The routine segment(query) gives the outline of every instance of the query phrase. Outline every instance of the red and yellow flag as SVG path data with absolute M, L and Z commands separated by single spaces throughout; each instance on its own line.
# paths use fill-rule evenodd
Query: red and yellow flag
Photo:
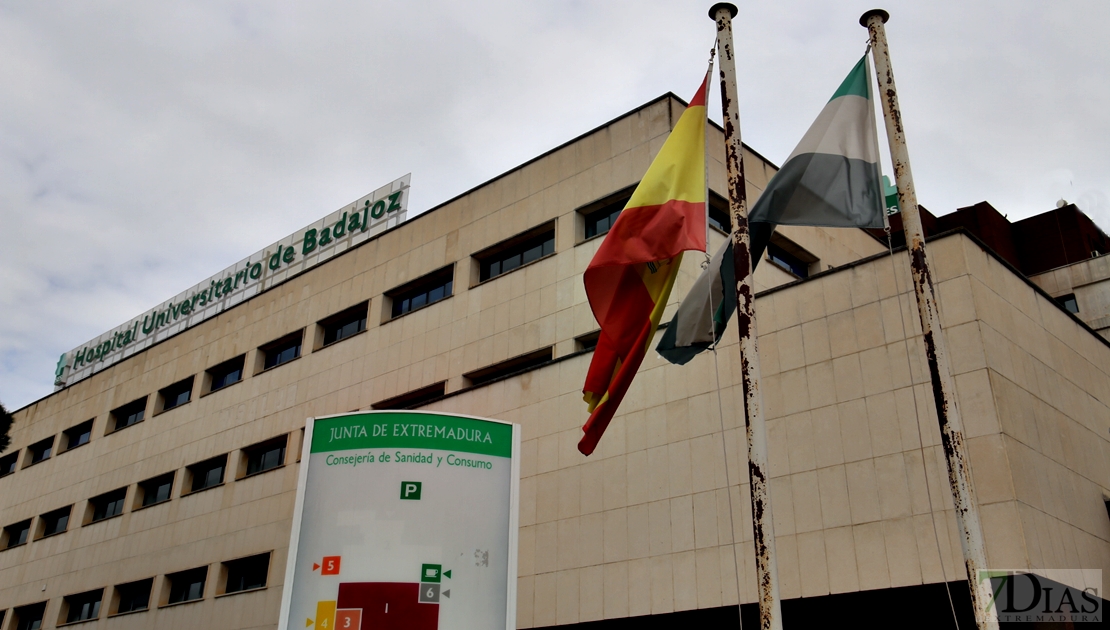
M 585 456 L 592 453 L 634 378 L 656 331 L 679 268 L 683 250 L 706 250 L 706 229 L 705 130 L 707 115 L 705 99 L 707 76 L 603 241 L 584 274 L 585 291 L 601 330 L 583 390 L 591 415 L 583 427 L 584 434 L 577 447 Z

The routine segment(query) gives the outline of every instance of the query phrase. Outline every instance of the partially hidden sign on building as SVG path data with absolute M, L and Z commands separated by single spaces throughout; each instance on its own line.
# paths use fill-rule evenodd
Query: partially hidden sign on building
M 425 412 L 384 411 L 344 414 L 307 420 L 278 630 L 310 629 L 323 630 L 483 630 L 515 627 L 520 427 L 511 423 L 457 415 Z

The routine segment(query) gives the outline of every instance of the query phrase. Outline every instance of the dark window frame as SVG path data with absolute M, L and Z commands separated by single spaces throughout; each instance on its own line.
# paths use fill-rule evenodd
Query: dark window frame
M 94 422 L 95 418 L 92 418 L 63 431 L 62 434 L 65 438 L 65 445 L 59 452 L 59 454 L 68 452 L 81 446 L 88 444 L 91 440 Z M 78 439 L 85 437 L 84 442 L 73 443 L 74 435 L 77 435 Z
M 17 471 L 20 451 L 16 450 L 8 455 L 0 457 L 0 479 L 15 473 Z
M 124 487 L 92 497 L 88 500 L 91 510 L 86 525 L 103 521 L 122 515 L 126 502 L 129 485 Z M 116 511 L 109 513 L 110 509 L 115 509 Z
M 595 349 L 600 337 L 600 328 L 591 332 L 575 337 L 576 351 L 580 352 L 591 351 Z
M 116 408 L 110 412 L 110 418 L 109 429 L 106 434 L 111 434 L 130 427 L 145 421 L 145 412 L 148 400 L 148 396 L 144 396 L 126 404 Z
M 467 373 L 463 375 L 470 387 L 475 387 L 533 369 L 550 362 L 554 359 L 554 345 L 543 348 L 508 359 Z
M 228 455 L 225 453 L 187 466 L 186 469 L 189 474 L 189 490 L 182 489 L 182 496 L 190 495 L 210 489 L 222 486 L 226 481 Z M 220 472 L 217 481 L 212 481 L 211 473 L 218 468 Z M 203 474 L 203 485 L 198 486 L 198 474 Z
M 272 552 L 267 552 L 220 563 L 223 574 L 223 587 L 221 595 L 229 595 L 266 589 L 269 584 L 269 576 Z M 264 566 L 259 566 L 260 562 L 264 562 Z M 262 583 L 257 583 L 260 576 Z
M 113 608 L 108 615 L 110 617 L 147 611 L 150 609 L 150 599 L 153 588 L 154 578 L 152 577 L 114 586 Z M 145 597 L 143 607 L 130 607 L 125 610 L 121 610 L 125 602 L 129 605 L 140 600 L 138 596 L 141 592 L 145 585 Z
M 367 300 L 332 315 L 317 322 L 317 325 L 320 329 L 320 348 L 327 347 L 355 336 L 366 331 L 369 311 L 369 301 Z M 348 329 L 354 323 L 354 330 Z
M 289 445 L 288 434 L 284 434 L 241 449 L 242 457 L 242 473 L 238 479 L 243 479 L 281 468 L 285 466 L 288 455 L 288 449 Z M 267 456 L 275 451 L 280 451 L 277 463 L 267 464 Z M 258 458 L 256 467 L 256 457 Z
M 65 610 L 65 620 L 62 624 L 73 624 L 86 621 L 99 620 L 103 602 L 104 588 L 63 596 L 63 606 Z M 75 604 L 82 608 L 75 610 Z M 91 606 L 91 610 L 87 610 L 86 606 Z M 84 616 L 86 610 L 89 616 Z M 79 616 L 75 617 L 75 611 Z
M 728 200 L 714 192 L 710 191 L 709 198 L 709 208 L 707 213 L 708 225 L 722 234 L 731 235 L 731 220 Z
M 778 268 L 798 278 L 804 279 L 809 277 L 810 271 L 815 263 L 819 263 L 819 258 L 804 248 L 776 232 L 771 235 L 764 257 Z
M 188 377 L 163 388 L 158 391 L 158 400 L 159 407 L 158 414 L 163 413 L 182 406 L 192 401 L 192 393 L 195 382 L 195 374 Z
M 401 410 L 413 408 L 444 396 L 446 392 L 446 381 L 442 381 L 408 392 L 372 404 L 371 408 L 375 410 Z
M 27 446 L 25 462 L 23 467 L 24 469 L 51 459 L 54 455 L 54 443 L 57 436 L 51 436 Z M 46 448 L 42 448 L 44 444 Z
M 225 389 L 230 386 L 243 381 L 245 374 L 245 354 L 242 354 L 207 369 L 205 373 L 208 381 L 207 390 L 204 395 Z M 238 372 L 237 378 L 233 381 L 225 380 L 232 374 Z
M 287 364 L 301 357 L 303 352 L 304 330 L 303 328 L 261 346 L 258 349 L 261 355 L 261 373 Z M 284 357 L 289 350 L 293 351 L 292 356 Z
M 33 519 L 29 518 L 6 526 L 2 529 L 2 534 L 5 539 L 4 545 L 0 550 L 5 550 L 15 548 L 27 544 L 31 541 L 31 528 L 33 523 Z M 18 531 L 22 537 L 21 541 L 13 543 L 13 536 Z
M 390 299 L 390 308 L 386 317 L 383 322 L 390 321 L 420 310 L 447 299 L 453 296 L 455 268 L 453 263 L 448 265 L 385 292 L 385 296 Z
M 1075 293 L 1071 293 L 1054 298 L 1058 305 L 1072 314 L 1078 315 L 1079 311 L 1077 299 Z
M 204 600 L 207 587 L 207 575 L 209 566 L 204 566 L 165 575 L 168 585 L 167 603 L 162 606 L 168 606 Z M 193 585 L 200 584 L 200 593 L 195 597 L 189 597 L 194 591 Z
M 136 492 L 136 497 L 134 503 L 133 511 L 168 502 L 173 499 L 173 490 L 176 480 L 176 471 L 171 471 L 144 480 L 136 484 L 143 493 Z M 167 485 L 166 480 L 168 480 L 168 487 L 165 498 L 161 499 L 157 499 L 157 493 L 154 494 L 155 499 L 148 501 L 152 489 L 156 491 Z
M 40 629 L 45 622 L 45 613 L 48 601 L 45 601 L 12 608 L 12 611 L 16 621 L 10 627 L 14 630 L 22 630 L 33 627 L 30 624 L 36 621 L 40 622 Z
M 50 511 L 39 516 L 40 532 L 34 540 L 39 540 L 53 536 L 56 536 L 67 532 L 72 514 L 73 504 Z
M 583 236 L 581 242 L 585 242 L 604 235 L 611 229 L 612 225 L 630 200 L 638 184 L 637 183 L 581 207 L 575 211 L 583 217 Z
M 474 286 L 490 281 L 549 257 L 555 255 L 556 222 L 551 220 L 514 237 L 505 240 L 472 255 L 478 266 L 478 281 Z M 525 261 L 524 254 L 533 251 L 538 244 L 541 250 L 535 258 Z M 504 264 L 511 261 L 515 257 L 521 258 L 510 267 L 504 270 Z

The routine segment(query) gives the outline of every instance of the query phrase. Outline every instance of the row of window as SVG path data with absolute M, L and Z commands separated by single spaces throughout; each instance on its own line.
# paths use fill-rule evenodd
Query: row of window
M 29 445 L 25 450 L 21 468 L 27 468 L 51 458 L 54 453 L 65 453 L 91 441 L 95 417 L 63 431 L 60 437 L 52 436 Z M 319 322 L 318 326 L 322 347 L 343 340 L 365 329 L 368 301 Z M 301 354 L 304 333 L 303 329 L 259 347 L 257 354 L 256 374 L 298 358 Z M 246 353 L 209 368 L 200 376 L 201 396 L 218 391 L 241 381 L 245 373 Z M 191 402 L 198 379 L 193 375 L 160 389 L 154 397 L 154 416 Z M 150 396 L 144 396 L 110 411 L 104 435 L 108 435 L 143 422 L 147 415 Z M 0 478 L 16 472 L 20 467 L 18 450 L 0 458 Z
M 553 221 L 521 237 L 511 239 L 474 255 L 481 270 L 481 279 L 486 280 L 553 253 L 555 228 Z M 450 265 L 385 293 L 389 304 L 387 321 L 452 296 L 454 265 Z M 366 301 L 317 322 L 317 350 L 365 331 L 370 302 Z M 255 374 L 289 362 L 301 356 L 304 337 L 304 328 L 258 348 Z M 245 353 L 205 370 L 201 379 L 201 397 L 241 381 L 245 373 L 246 359 Z M 197 380 L 195 374 L 157 391 L 154 402 L 154 416 L 181 406 L 192 400 Z M 142 422 L 146 418 L 149 396 L 144 396 L 112 410 L 105 431 L 107 435 Z M 94 417 L 62 432 L 58 452 L 66 452 L 89 442 L 92 436 Z M 49 459 L 55 451 L 56 435 L 27 446 L 22 467 L 28 467 Z M 15 473 L 19 465 L 19 451 L 0 458 L 0 478 Z
M 555 253 L 555 222 L 551 221 L 474 254 L 480 283 Z M 452 296 L 454 265 L 450 265 L 384 293 L 387 306 L 382 323 Z M 316 350 L 365 331 L 369 304 L 367 300 L 316 323 Z M 60 441 L 52 436 L 28 446 L 25 452 L 22 467 L 28 467 L 49 459 L 55 452 L 63 453 L 88 443 L 92 437 L 94 418 L 63 431 Z M 635 189 L 631 187 L 577 210 L 584 218 L 587 238 L 603 234 L 609 230 Z M 254 368 L 256 374 L 301 357 L 304 335 L 303 329 L 259 347 Z M 246 368 L 245 353 L 205 370 L 200 379 L 200 395 L 203 396 L 242 381 Z M 198 379 L 193 375 L 159 390 L 154 398 L 154 416 L 181 406 L 192 400 Z M 149 397 L 145 396 L 112 410 L 104 434 L 110 434 L 141 422 L 146 418 Z M 807 275 L 805 262 L 773 242 L 768 251 L 771 260 L 803 278 Z M 709 224 L 727 233 L 727 203 L 716 194 L 710 194 Z M 389 400 L 375 404 L 373 408 L 396 408 L 399 403 L 412 404 L 412 393 L 420 400 L 443 395 L 441 383 L 403 396 L 401 401 Z M 19 451 L 0 458 L 0 478 L 15 473 L 19 465 Z M 469 384 L 479 385 L 487 374 L 501 375 L 507 367 L 498 365 L 476 371 L 476 376 L 464 375 Z
M 17 547 L 32 541 L 63 533 L 68 529 L 74 510 L 72 504 L 40 515 L 37 519 L 29 518 L 5 526 L 0 534 L 0 551 Z M 239 480 L 283 466 L 286 460 L 288 433 L 240 450 L 234 478 Z M 224 484 L 230 453 L 221 455 L 187 466 L 178 496 L 184 496 Z M 81 517 L 83 526 L 121 515 L 127 505 L 130 485 L 88 499 Z M 171 471 L 137 483 L 131 501 L 132 511 L 165 502 L 171 499 L 177 471 Z
M 164 575 L 156 592 L 154 577 L 65 596 L 61 599 L 56 626 L 100 619 L 104 607 L 109 617 L 146 611 L 151 607 L 152 594 L 157 593 L 157 607 L 164 607 L 205 599 L 210 568 L 208 565 Z M 267 586 L 272 551 L 220 563 L 216 576 L 215 597 L 263 589 Z M 14 619 L 10 627 L 16 630 L 39 630 L 46 618 L 49 600 L 17 607 L 11 611 Z M 6 611 L 0 610 L 0 628 L 4 625 Z

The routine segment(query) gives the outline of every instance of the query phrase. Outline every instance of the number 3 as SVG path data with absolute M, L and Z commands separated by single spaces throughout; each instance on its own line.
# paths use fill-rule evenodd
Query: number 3
M 348 616 L 344 618 L 345 624 L 344 623 L 344 628 L 349 628 L 351 623 L 351 618 L 352 617 Z

